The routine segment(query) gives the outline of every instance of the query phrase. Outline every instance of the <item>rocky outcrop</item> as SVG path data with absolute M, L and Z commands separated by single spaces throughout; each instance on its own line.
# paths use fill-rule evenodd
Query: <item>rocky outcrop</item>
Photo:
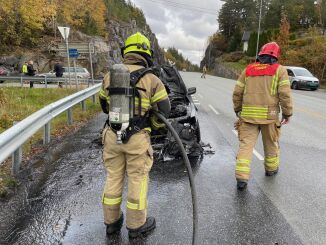
M 220 59 L 216 59 L 214 65 L 214 67 L 212 71 L 213 75 L 226 78 L 232 79 L 236 80 L 239 76 L 239 73 L 235 71 L 232 70 L 224 65 L 223 64 Z
M 219 57 L 224 53 L 218 49 L 219 48 L 211 44 L 210 43 L 206 49 L 205 54 L 205 55 L 203 59 L 200 64 L 200 68 L 202 69 L 205 64 L 209 71 L 214 69 L 215 63 L 215 59 Z

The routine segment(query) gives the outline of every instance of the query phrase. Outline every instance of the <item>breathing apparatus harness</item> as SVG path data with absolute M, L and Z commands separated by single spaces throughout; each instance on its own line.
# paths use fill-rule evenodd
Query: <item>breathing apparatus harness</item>
M 155 73 L 153 69 L 149 68 L 143 68 L 130 73 L 127 67 L 122 64 L 115 64 L 111 70 L 110 85 L 108 89 L 110 97 L 109 116 L 107 123 L 117 135 L 117 144 L 127 143 L 131 136 L 149 125 L 149 109 L 143 116 L 141 115 L 142 109 L 141 105 L 142 99 L 139 91 L 146 91 L 145 89 L 137 87 L 137 84 L 142 77 L 149 73 Z M 193 228 L 192 245 L 198 245 L 198 212 L 197 197 L 193 173 L 190 162 L 188 158 L 187 153 L 179 136 L 175 130 L 164 116 L 156 110 L 151 112 L 164 123 L 175 139 L 181 150 L 184 162 L 187 169 L 191 191 L 193 211 Z M 138 115 L 134 117 L 135 113 L 135 98 L 138 97 Z
M 130 78 L 129 80 L 129 84 L 124 83 L 125 87 L 117 86 L 113 86 L 120 82 L 118 78 L 122 76 L 120 75 L 116 76 L 117 73 L 121 73 L 121 69 L 123 65 L 119 65 L 115 65 L 111 70 L 111 80 L 110 85 L 108 89 L 111 100 L 110 101 L 109 117 L 107 123 L 116 134 L 117 136 L 117 144 L 126 144 L 132 135 L 147 127 L 150 127 L 149 118 L 149 110 L 142 116 L 142 97 L 140 91 L 146 92 L 146 89 L 138 87 L 137 88 L 137 84 L 140 80 L 144 76 L 149 73 L 153 73 L 153 70 L 150 68 L 142 68 L 138 70 L 128 73 Z M 126 104 L 129 108 L 129 114 L 124 111 L 123 113 L 123 105 L 114 104 L 116 97 L 118 103 L 122 101 L 126 108 Z M 136 105 L 135 100 L 136 96 L 138 99 L 138 114 L 136 117 Z M 126 76 L 127 70 L 123 70 L 123 76 Z

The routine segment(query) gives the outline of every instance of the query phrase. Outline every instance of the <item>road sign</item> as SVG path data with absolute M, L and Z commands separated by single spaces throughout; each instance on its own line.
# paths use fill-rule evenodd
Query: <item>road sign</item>
M 69 45 L 70 48 L 73 48 L 78 50 L 79 54 L 85 54 L 94 53 L 95 51 L 95 49 L 93 43 L 88 43 L 74 42 L 70 42 Z M 58 52 L 64 52 L 66 51 L 66 47 L 64 43 L 59 43 L 58 46 L 59 47 L 55 50 Z
M 79 55 L 79 54 L 78 50 L 73 48 L 69 48 L 69 57 L 73 58 L 77 58 Z
M 68 27 L 64 27 L 58 26 L 58 28 L 62 36 L 65 40 L 68 38 L 70 32 L 70 28 Z

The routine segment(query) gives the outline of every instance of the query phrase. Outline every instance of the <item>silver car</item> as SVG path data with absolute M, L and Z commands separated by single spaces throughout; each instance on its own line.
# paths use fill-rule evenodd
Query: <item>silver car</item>
M 313 75 L 306 69 L 301 67 L 287 66 L 286 67 L 291 84 L 291 88 L 294 89 L 305 89 L 316 90 L 319 88 L 320 84 L 319 79 L 317 78 Z
M 90 78 L 90 74 L 86 68 L 80 67 L 76 67 L 76 74 L 77 78 L 82 79 L 88 79 Z M 53 71 L 49 71 L 51 72 L 45 73 L 36 74 L 36 76 L 43 77 L 52 77 L 52 78 L 56 77 L 55 72 Z M 68 68 L 69 67 L 62 67 L 64 68 L 63 77 L 69 77 Z M 75 76 L 75 69 L 74 67 L 70 67 L 71 78 L 74 78 Z

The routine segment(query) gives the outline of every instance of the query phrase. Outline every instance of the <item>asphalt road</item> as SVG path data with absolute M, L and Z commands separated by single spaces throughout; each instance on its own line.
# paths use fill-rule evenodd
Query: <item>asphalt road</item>
M 234 176 L 234 165 L 237 148 L 237 138 L 233 131 L 234 114 L 232 110 L 231 95 L 235 81 L 209 76 L 205 79 L 201 79 L 198 73 L 181 73 L 189 87 L 196 86 L 197 90 L 194 100 L 198 107 L 203 141 L 212 145 L 215 155 L 206 155 L 199 161 L 193 164 L 199 200 L 199 244 L 326 244 L 326 184 L 324 162 L 326 155 L 326 110 L 325 105 L 326 93 L 305 91 L 294 92 L 295 114 L 290 124 L 282 128 L 281 151 L 281 166 L 279 175 L 271 178 L 264 177 L 261 142 L 258 142 L 252 166 L 252 175 L 247 191 L 237 192 Z M 42 187 L 27 199 L 28 207 L 21 219 L 6 239 L 8 244 L 129 244 L 125 226 L 120 233 L 109 240 L 105 234 L 100 200 L 105 178 L 105 174 L 101 158 L 101 148 L 96 141 L 105 118 L 102 114 L 80 131 L 61 144 L 59 153 L 48 152 L 47 163 L 51 167 Z M 192 220 L 191 200 L 188 179 L 182 162 L 176 161 L 162 164 L 155 164 L 152 170 L 149 194 L 149 214 L 157 218 L 157 228 L 149 237 L 130 242 L 130 244 L 191 244 Z M 125 208 L 125 199 L 121 207 Z

